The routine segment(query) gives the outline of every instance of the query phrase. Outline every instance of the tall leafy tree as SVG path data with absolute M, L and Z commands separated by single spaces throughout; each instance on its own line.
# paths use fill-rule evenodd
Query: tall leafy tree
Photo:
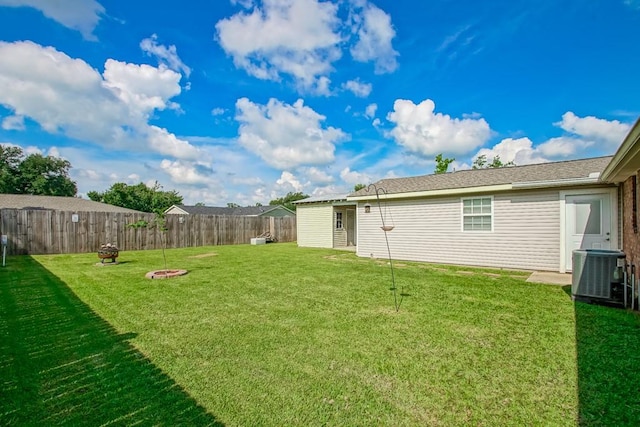
M 156 213 L 162 213 L 167 209 L 173 205 L 178 205 L 183 203 L 183 198 L 177 191 L 161 191 L 162 186 L 156 182 L 153 187 L 149 187 L 143 183 L 135 185 L 128 185 L 125 183 L 115 183 L 107 190 L 101 193 L 94 191 L 87 192 L 87 195 L 91 200 L 145 212 Z
M 515 163 L 512 161 L 506 163 L 502 162 L 499 155 L 495 156 L 491 162 L 488 162 L 486 155 L 480 155 L 473 161 L 472 169 L 498 168 L 505 167 L 515 166 Z
M 436 174 L 442 174 L 447 172 L 449 166 L 454 160 L 455 162 L 455 158 L 444 158 L 442 152 L 435 157 L 436 166 L 434 172 Z
M 309 197 L 309 196 L 301 192 L 289 192 L 283 197 L 274 199 L 269 202 L 269 205 L 274 206 L 280 205 L 285 207 L 295 212 L 296 206 L 293 202 L 299 200 Z
M 0 146 L 0 189 L 1 193 L 61 196 L 75 196 L 77 192 L 76 183 L 70 179 L 69 172 L 71 165 L 69 161 L 53 156 L 44 156 L 40 154 L 32 154 L 25 156 L 21 148 Z
M 23 156 L 22 150 L 19 147 L 5 146 L 0 145 L 0 193 L 17 193 L 17 181 L 19 174 L 19 166 L 22 160 Z
M 366 184 L 359 183 L 354 185 L 354 192 L 356 192 L 368 186 L 364 185 Z

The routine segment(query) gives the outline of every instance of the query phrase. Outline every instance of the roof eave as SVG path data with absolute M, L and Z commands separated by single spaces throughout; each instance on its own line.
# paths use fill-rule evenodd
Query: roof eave
M 179 211 L 179 212 L 175 214 L 184 215 L 189 215 L 189 212 L 188 212 L 176 205 L 172 205 L 171 207 L 167 208 L 164 212 L 165 214 L 169 213 L 170 210 L 175 210 Z
M 561 179 L 555 180 L 537 181 L 519 182 L 513 183 L 513 189 L 537 189 L 541 188 L 564 187 L 570 187 L 583 185 L 604 184 L 597 175 L 592 177 Z
M 613 158 L 605 168 L 600 178 L 604 181 L 613 183 L 622 182 L 631 176 L 636 174 L 637 170 L 640 169 L 640 117 L 635 123 L 623 141 Z
M 512 190 L 512 184 L 499 184 L 501 185 L 496 185 L 473 187 L 451 188 L 448 189 L 420 191 L 399 193 L 379 194 L 379 199 L 393 199 L 416 198 L 467 194 L 495 192 Z M 351 196 L 347 197 L 347 201 L 364 201 L 376 199 L 376 194 L 369 194 L 371 195 L 357 196 Z
M 558 187 L 568 187 L 584 185 L 602 184 L 597 177 L 588 177 L 584 178 L 577 178 L 541 181 L 518 182 L 514 183 L 472 187 L 467 187 L 433 190 L 385 194 L 379 194 L 380 199 L 395 199 L 416 198 L 444 196 L 452 196 L 468 194 L 490 193 L 521 189 L 534 189 Z M 364 201 L 376 199 L 376 194 L 361 196 L 351 196 L 347 198 L 350 201 Z

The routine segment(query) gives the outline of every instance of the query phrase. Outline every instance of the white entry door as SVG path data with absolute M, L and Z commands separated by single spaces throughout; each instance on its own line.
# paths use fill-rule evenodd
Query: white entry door
M 610 193 L 598 193 L 596 194 L 589 194 L 566 196 L 566 254 L 565 258 L 567 271 L 572 271 L 572 254 L 574 249 L 611 249 L 611 218 Z
M 356 229 L 356 216 L 355 209 L 347 209 L 346 213 L 347 219 L 346 223 L 347 227 L 347 246 L 357 246 L 356 237 L 357 236 Z

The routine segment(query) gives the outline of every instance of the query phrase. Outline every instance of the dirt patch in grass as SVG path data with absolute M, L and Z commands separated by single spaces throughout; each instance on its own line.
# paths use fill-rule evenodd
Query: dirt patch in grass
M 191 258 L 205 258 L 219 255 L 216 253 L 203 253 L 205 254 L 201 254 L 188 257 Z

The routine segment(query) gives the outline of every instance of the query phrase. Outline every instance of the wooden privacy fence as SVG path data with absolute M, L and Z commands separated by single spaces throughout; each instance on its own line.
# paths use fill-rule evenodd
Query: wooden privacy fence
M 120 250 L 133 250 L 160 249 L 165 238 L 167 248 L 175 248 L 217 245 L 242 244 L 249 243 L 252 238 L 268 232 L 280 242 L 291 242 L 296 240 L 296 217 L 268 217 L 194 215 L 166 215 L 165 219 L 167 231 L 163 233 L 159 228 L 153 226 L 155 216 L 151 214 L 132 213 L 76 212 L 41 210 L 0 209 L 0 233 L 8 236 L 7 254 L 39 254 L 84 253 L 97 251 L 101 244 L 109 243 L 116 244 Z M 146 227 L 133 227 L 129 225 L 144 221 L 150 224 Z

